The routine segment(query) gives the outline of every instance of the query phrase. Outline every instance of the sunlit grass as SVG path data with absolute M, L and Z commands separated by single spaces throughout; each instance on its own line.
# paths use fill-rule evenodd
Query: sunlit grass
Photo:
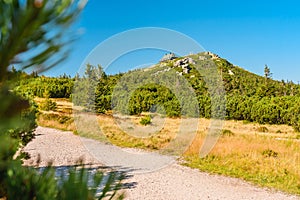
M 290 193 L 300 194 L 300 142 L 297 138 L 299 134 L 294 131 L 292 127 L 285 125 L 261 125 L 254 123 L 239 121 L 225 121 L 223 128 L 222 135 L 210 153 L 204 158 L 199 158 L 199 151 L 209 128 L 210 120 L 206 119 L 199 119 L 199 124 L 196 136 L 191 144 L 184 154 L 182 159 L 184 164 L 188 166 L 212 173 L 241 178 L 261 186 L 269 187 Z M 161 118 L 157 116 L 151 119 L 151 124 L 146 126 L 140 124 L 140 119 L 144 116 L 124 116 L 100 115 L 78 114 L 74 123 L 72 112 L 72 104 L 66 100 L 62 101 L 56 99 L 57 105 L 56 111 L 47 112 L 43 112 L 44 117 L 39 117 L 39 124 L 42 126 L 47 126 L 60 129 L 73 131 L 81 136 L 107 142 L 124 147 L 139 148 L 153 150 L 163 149 L 176 137 L 181 123 L 194 123 L 187 120 L 183 121 L 178 118 Z M 68 123 L 59 123 L 59 116 L 66 116 L 73 118 Z M 59 115 L 56 118 L 48 117 L 54 114 Z
M 296 194 L 300 194 L 300 144 L 298 140 L 292 139 L 280 139 L 273 135 L 273 133 L 264 135 L 252 133 L 242 134 L 237 132 L 232 136 L 224 136 L 220 138 L 210 154 L 203 158 L 199 158 L 198 153 L 204 139 L 205 133 L 202 132 L 198 134 L 196 138 L 191 146 L 184 156 L 185 159 L 184 164 L 188 166 L 212 173 L 220 174 L 240 178 L 252 182 L 261 186 L 265 186 Z M 276 152 L 272 153 L 268 154 L 268 152 Z

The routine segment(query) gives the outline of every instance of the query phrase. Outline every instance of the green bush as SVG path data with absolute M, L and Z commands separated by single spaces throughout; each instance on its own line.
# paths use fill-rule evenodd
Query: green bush
M 145 126 L 151 124 L 151 116 L 149 115 L 145 115 L 147 116 L 142 117 L 140 121 L 140 124 Z
M 37 126 L 36 121 L 37 106 L 33 101 L 19 96 L 8 90 L 8 88 L 0 87 L 0 103 L 1 101 L 0 110 L 0 134 L 8 136 L 18 141 L 17 146 L 20 150 L 20 158 L 26 158 L 29 156 L 22 151 L 23 147 L 31 141 L 35 137 L 34 131 Z
M 53 112 L 57 107 L 57 103 L 48 98 L 47 99 L 40 103 L 39 107 L 41 110 L 48 111 L 52 110 Z
M 290 123 L 293 127 L 296 130 L 294 131 L 300 132 L 300 109 L 299 105 L 300 101 L 298 101 L 296 105 L 290 109 L 289 110 Z
M 39 97 L 44 98 L 69 98 L 71 95 L 73 88 L 74 82 L 72 79 L 59 77 L 60 78 L 50 77 L 35 77 L 33 78 L 29 77 L 31 78 L 26 78 L 19 81 L 15 87 L 15 89 L 18 93 L 23 94 L 30 94 L 30 95 Z

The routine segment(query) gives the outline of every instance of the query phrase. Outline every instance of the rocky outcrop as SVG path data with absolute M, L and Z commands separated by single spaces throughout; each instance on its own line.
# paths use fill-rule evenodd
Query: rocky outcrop
M 174 63 L 174 67 L 181 67 L 183 71 L 183 73 L 188 74 L 191 68 L 190 69 L 190 64 L 195 64 L 195 62 L 192 58 L 188 57 L 185 57 L 185 58 L 178 60 Z
M 191 65 L 195 65 L 196 63 L 193 58 L 192 58 L 188 56 L 180 59 L 175 59 L 177 58 L 175 54 L 173 53 L 167 53 L 169 54 L 165 54 L 160 61 L 160 67 L 165 67 L 170 66 L 175 68 L 177 67 L 182 69 L 182 73 L 180 69 L 179 72 L 175 72 L 180 75 L 186 74 L 189 74 L 191 69 Z M 206 60 L 210 60 L 219 59 L 220 57 L 216 54 L 209 52 L 203 52 L 200 54 L 198 54 L 198 60 L 196 57 L 196 60 L 202 61 Z M 156 75 L 162 72 L 165 72 L 170 70 L 170 68 L 169 67 L 162 70 L 158 71 L 153 74 L 154 75 Z M 168 61 L 170 62 L 165 62 Z
M 162 62 L 175 59 L 176 58 L 177 58 L 175 54 L 170 52 L 170 53 L 165 54 L 161 59 L 160 62 Z
M 185 57 L 185 58 L 178 60 L 174 63 L 174 66 L 177 67 L 182 66 L 188 64 L 195 64 L 194 60 L 193 59 L 189 57 Z
M 211 59 L 219 59 L 220 57 L 218 55 L 211 52 L 205 52 L 205 56 L 206 55 L 210 56 Z

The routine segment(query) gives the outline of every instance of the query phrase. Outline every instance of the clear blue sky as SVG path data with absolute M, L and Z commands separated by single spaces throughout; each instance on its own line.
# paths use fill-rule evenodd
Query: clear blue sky
M 65 73 L 73 76 L 78 70 L 81 64 L 90 51 L 100 43 L 113 35 L 129 29 L 145 27 L 159 27 L 171 29 L 181 32 L 193 38 L 207 50 L 213 52 L 230 61 L 235 65 L 242 67 L 249 71 L 262 75 L 265 64 L 270 67 L 274 79 L 292 80 L 296 82 L 300 81 L 300 65 L 298 59 L 300 55 L 300 1 L 294 0 L 277 1 L 265 0 L 258 1 L 256 0 L 249 1 L 235 0 L 207 0 L 181 1 L 177 0 L 165 1 L 160 0 L 144 1 L 133 0 L 129 1 L 110 1 L 90 0 L 83 12 L 76 26 L 82 28 L 85 33 L 73 45 L 71 55 L 68 60 L 63 63 L 59 66 L 45 73 L 47 75 L 55 76 Z M 150 57 L 140 63 L 156 63 L 164 53 L 162 52 L 156 52 Z

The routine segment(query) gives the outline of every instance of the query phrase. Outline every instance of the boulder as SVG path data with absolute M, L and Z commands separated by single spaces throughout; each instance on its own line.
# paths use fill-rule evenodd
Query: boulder
M 160 62 L 162 62 L 175 59 L 176 58 L 177 58 L 175 54 L 170 52 L 170 53 L 165 54 L 161 59 Z

